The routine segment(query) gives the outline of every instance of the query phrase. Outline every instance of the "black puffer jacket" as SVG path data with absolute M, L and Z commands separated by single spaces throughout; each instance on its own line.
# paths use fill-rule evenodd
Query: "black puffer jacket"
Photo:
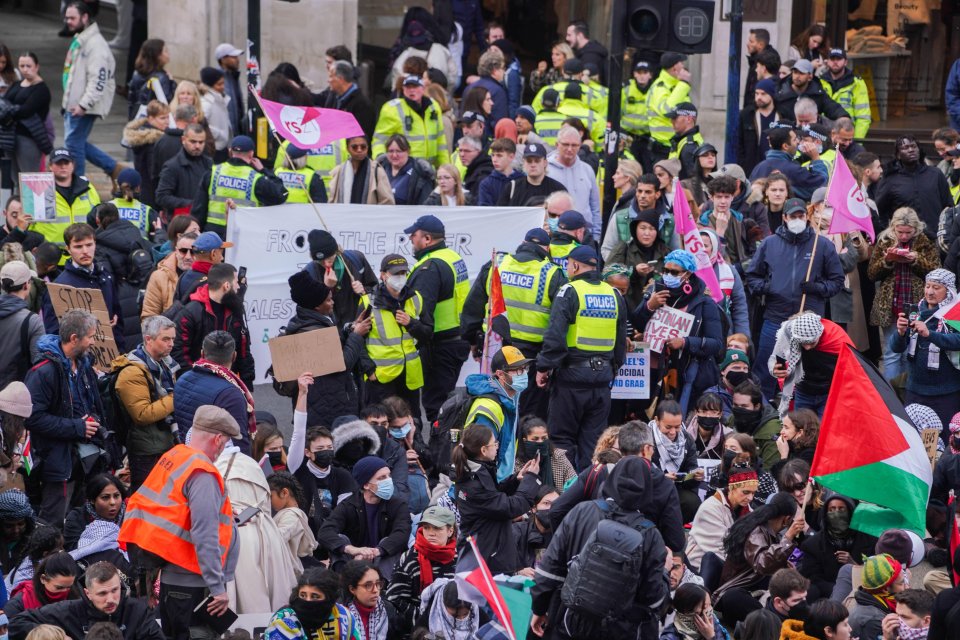
M 316 536 L 320 546 L 330 551 L 341 551 L 344 546 L 348 544 L 359 547 L 366 546 L 367 520 L 365 509 L 370 505 L 365 505 L 360 488 L 348 498 L 338 504 L 320 528 Z M 390 500 L 379 503 L 378 521 L 380 541 L 377 546 L 381 551 L 381 557 L 397 556 L 406 549 L 411 530 L 411 520 L 406 499 L 396 494 Z
M 96 232 L 96 257 L 113 276 L 117 286 L 117 291 L 123 322 L 125 340 L 127 345 L 136 345 L 141 342 L 140 321 L 140 305 L 139 301 L 141 288 L 146 288 L 146 279 L 141 282 L 143 274 L 134 274 L 130 254 L 137 249 L 143 249 L 150 257 L 152 248 L 149 242 L 140 233 L 139 229 L 128 220 L 117 220 L 105 228 L 99 228 Z
M 112 614 L 107 614 L 95 608 L 84 595 L 78 599 L 55 603 L 38 608 L 26 611 L 10 620 L 9 633 L 11 640 L 21 640 L 39 624 L 49 624 L 62 628 L 70 638 L 82 638 L 86 636 L 91 626 L 98 622 L 112 622 L 121 630 L 124 640 L 164 640 L 164 636 L 156 619 L 156 613 L 148 605 L 145 599 L 128 597 L 122 594 L 119 606 Z

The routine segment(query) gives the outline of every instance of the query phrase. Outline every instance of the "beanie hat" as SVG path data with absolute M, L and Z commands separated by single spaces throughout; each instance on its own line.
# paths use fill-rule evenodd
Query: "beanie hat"
M 913 552 L 913 544 L 909 536 L 905 530 L 899 529 L 891 529 L 884 532 L 878 540 L 875 546 L 875 550 L 877 554 L 889 555 L 902 564 L 909 563 Z
M 319 282 L 305 271 L 299 271 L 288 279 L 290 290 L 291 299 L 299 306 L 309 309 L 315 309 L 325 302 L 330 293 L 330 289 L 323 282 Z
M 24 418 L 29 418 L 32 413 L 32 401 L 30 392 L 25 384 L 19 381 L 12 381 L 0 393 L 0 410 L 13 415 Z
M 33 520 L 35 516 L 33 510 L 25 493 L 17 489 L 12 489 L 0 493 L 0 520 L 17 520 L 22 519 Z
M 645 222 L 651 225 L 655 229 L 659 230 L 660 213 L 655 209 L 647 209 L 638 212 L 633 220 L 631 220 L 631 234 L 635 233 L 635 228 L 632 224 L 636 223 Z M 633 211 L 631 210 L 630 214 L 632 215 Z
M 862 583 L 865 590 L 872 591 L 883 591 L 897 579 L 901 573 L 902 569 L 901 563 L 888 554 L 884 553 L 870 557 L 864 563 L 862 575 Z
M 960 412 L 957 412 L 950 420 L 949 425 L 949 429 L 952 434 L 960 433 Z
M 200 72 L 200 77 L 202 84 L 212 88 L 220 79 L 224 78 L 224 72 L 220 69 L 209 67 L 203 67 Z
M 308 241 L 311 259 L 320 260 L 336 255 L 338 251 L 338 246 L 336 240 L 328 231 L 324 230 L 314 229 L 309 232 L 308 237 Z
M 727 367 L 736 362 L 743 362 L 749 366 L 750 364 L 749 358 L 745 352 L 737 349 L 728 349 L 723 360 L 720 365 L 719 369 L 722 371 Z
M 776 96 L 777 91 L 776 88 L 776 84 L 774 80 L 770 78 L 766 78 L 757 82 L 755 89 L 763 91 L 772 97 Z
M 679 159 L 675 158 L 671 158 L 658 161 L 653 167 L 660 167 L 672 177 L 677 177 L 681 169 L 681 163 Z
M 527 105 L 523 105 L 516 110 L 516 115 L 522 117 L 532 124 L 534 124 L 536 120 L 536 114 L 532 107 Z
M 366 456 L 357 461 L 352 470 L 352 477 L 359 487 L 363 487 L 380 469 L 388 467 L 387 463 L 382 458 L 375 456 Z

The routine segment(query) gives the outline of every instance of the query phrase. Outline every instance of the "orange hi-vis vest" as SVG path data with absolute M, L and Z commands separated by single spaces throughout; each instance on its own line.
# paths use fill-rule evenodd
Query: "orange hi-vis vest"
M 223 496 L 219 511 L 218 539 L 221 552 L 221 562 L 224 566 L 232 539 L 233 521 L 232 507 L 225 491 L 224 481 L 217 469 L 202 452 L 184 445 L 176 445 L 162 456 L 138 491 L 129 499 L 118 539 L 122 547 L 130 543 L 159 556 L 171 563 L 195 573 L 201 573 L 195 547 L 191 538 L 191 519 L 190 506 L 184 493 L 184 485 L 195 471 L 209 472 L 215 476 Z

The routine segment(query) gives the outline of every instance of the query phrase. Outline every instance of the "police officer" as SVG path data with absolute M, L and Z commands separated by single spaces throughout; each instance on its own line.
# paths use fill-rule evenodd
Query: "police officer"
M 555 89 L 549 88 L 544 91 L 542 102 L 542 109 L 536 116 L 535 131 L 545 145 L 552 147 L 556 147 L 557 137 L 560 129 L 567 116 L 559 113 L 557 109 L 559 102 L 559 94 Z
M 669 158 L 679 159 L 681 164 L 679 179 L 687 179 L 699 175 L 699 167 L 695 152 L 705 142 L 697 124 L 697 109 L 691 102 L 683 102 L 674 107 L 668 114 L 675 134 L 671 137 Z
M 202 180 L 190 213 L 198 220 L 205 231 L 214 231 L 224 238 L 227 224 L 227 211 L 238 206 L 251 207 L 276 205 L 285 202 L 287 193 L 282 181 L 265 168 L 259 158 L 254 155 L 254 142 L 249 136 L 241 135 L 233 138 L 229 147 L 230 158 L 226 162 L 214 165 L 210 173 L 206 174 Z
M 649 108 L 649 124 L 651 135 L 650 155 L 652 164 L 669 156 L 671 138 L 675 133 L 668 114 L 678 105 L 689 100 L 691 73 L 683 66 L 688 56 L 673 52 L 666 52 L 662 54 L 660 63 L 661 71 L 651 88 L 648 102 Z
M 62 147 L 53 150 L 50 155 L 50 163 L 55 182 L 55 201 L 56 217 L 49 221 L 34 220 L 31 225 L 31 230 L 40 233 L 47 240 L 65 249 L 63 234 L 66 228 L 76 222 L 85 222 L 95 206 L 101 203 L 99 195 L 87 179 L 74 173 L 75 165 L 74 160 L 68 149 Z M 66 260 L 65 254 L 59 263 L 64 264 Z
M 801 142 L 807 142 L 816 145 L 819 151 L 819 159 L 826 163 L 828 171 L 832 171 L 833 164 L 836 159 L 836 151 L 834 147 L 826 147 L 831 138 L 831 132 L 829 127 L 816 123 L 800 127 L 798 131 Z M 813 159 L 807 154 L 801 154 L 801 165 L 808 168 Z
M 566 283 L 566 276 L 563 270 L 554 264 L 549 258 L 549 236 L 541 227 L 529 231 L 514 253 L 504 256 L 498 264 L 503 298 L 509 321 L 509 344 L 519 349 L 525 357 L 531 359 L 528 386 L 520 400 L 519 415 L 523 416 L 532 413 L 543 419 L 547 418 L 547 393 L 535 385 L 536 369 L 533 362 L 540 351 L 548 324 L 552 302 L 561 286 Z M 486 328 L 487 307 L 491 289 L 491 263 L 487 262 L 481 270 L 468 295 L 461 317 L 461 327 L 464 338 L 471 344 L 476 358 L 483 347 L 483 332 Z
M 360 313 L 369 307 L 372 322 L 370 332 L 366 337 L 367 356 L 375 368 L 373 373 L 367 375 L 366 390 L 366 405 L 378 403 L 387 397 L 395 395 L 403 398 L 415 411 L 420 403 L 420 391 L 424 382 L 421 360 L 414 341 L 425 342 L 432 338 L 432 328 L 419 321 L 423 303 L 423 297 L 407 285 L 409 268 L 406 258 L 398 254 L 389 254 L 381 261 L 380 280 L 369 295 L 362 295 L 360 302 Z
M 410 155 L 430 162 L 435 168 L 450 162 L 449 146 L 444 131 L 442 115 L 438 106 L 432 99 L 424 96 L 424 87 L 422 77 L 415 75 L 407 75 L 402 82 L 402 96 L 389 101 L 382 107 L 374 132 L 372 151 L 372 157 L 378 157 L 386 152 L 386 141 L 392 134 L 399 133 L 403 134 L 410 144 Z
M 420 322 L 432 328 L 432 338 L 418 343 L 424 374 L 422 402 L 429 424 L 435 421 L 441 405 L 455 386 L 463 363 L 469 354 L 469 346 L 460 336 L 460 315 L 470 287 L 466 264 L 458 254 L 445 246 L 445 225 L 434 215 L 423 215 L 403 231 L 408 234 L 417 261 L 410 276 L 409 286 L 423 297 Z
M 110 202 L 117 207 L 121 219 L 129 221 L 139 229 L 142 238 L 150 238 L 154 233 L 158 215 L 152 208 L 138 200 L 142 180 L 138 170 L 131 168 L 123 168 L 117 178 L 118 189 L 115 193 L 116 197 Z
M 566 269 L 570 282 L 559 290 L 552 306 L 549 323 L 537 362 L 536 382 L 541 388 L 550 385 L 549 433 L 555 445 L 565 450 L 575 468 L 582 470 L 591 463 L 591 457 L 599 435 L 606 426 L 610 407 L 610 384 L 625 359 L 627 310 L 621 295 L 612 287 L 601 280 L 598 270 L 599 258 L 595 249 L 581 245 L 569 253 Z
M 574 117 L 581 120 L 589 133 L 591 138 L 598 146 L 602 144 L 605 126 L 605 120 L 601 118 L 584 103 L 582 86 L 578 83 L 569 83 L 564 90 L 564 100 L 556 111 L 567 118 Z
M 586 221 L 583 215 L 572 209 L 561 214 L 558 219 L 557 231 L 551 233 L 550 242 L 550 253 L 552 261 L 562 269 L 566 269 L 568 257 L 574 249 L 584 244 L 590 244 L 589 233 L 586 227 Z
M 349 157 L 346 145 L 346 138 L 329 144 L 319 149 L 310 149 L 306 151 L 306 166 L 312 169 L 322 178 L 325 189 L 329 191 L 332 170 L 337 166 L 343 163 Z M 291 147 L 290 142 L 285 140 L 280 146 L 275 161 L 274 167 L 275 171 L 284 167 L 285 159 L 284 153 Z
M 544 106 L 543 101 L 548 90 L 555 90 L 560 98 L 564 95 L 566 88 L 572 84 L 580 86 L 583 93 L 583 100 L 595 113 L 598 118 L 605 118 L 605 110 L 601 112 L 601 106 L 604 100 L 595 90 L 582 82 L 582 76 L 584 69 L 583 63 L 578 58 L 572 58 L 563 63 L 563 79 L 540 90 L 532 102 L 532 106 L 538 116 Z
M 649 62 L 641 60 L 634 65 L 632 81 L 627 83 L 621 95 L 621 129 L 633 138 L 630 149 L 632 154 L 642 166 L 645 172 L 652 172 L 652 164 L 649 160 L 649 154 L 650 132 L 648 110 L 648 99 L 652 81 L 652 74 Z
M 327 203 L 327 195 L 325 185 L 323 180 L 316 170 L 309 166 L 306 150 L 289 144 L 285 149 L 278 154 L 279 168 L 276 169 L 276 175 L 283 183 L 287 191 L 286 203 Z
M 827 72 L 820 80 L 827 95 L 836 102 L 850 115 L 854 122 L 855 132 L 855 137 L 859 139 L 865 138 L 868 132 L 872 121 L 868 90 L 865 81 L 846 66 L 847 56 L 843 48 L 831 48 L 826 62 Z

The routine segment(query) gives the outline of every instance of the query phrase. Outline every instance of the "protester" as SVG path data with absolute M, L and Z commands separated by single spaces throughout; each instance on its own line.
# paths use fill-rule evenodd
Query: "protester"
M 736 520 L 752 510 L 751 503 L 759 487 L 756 471 L 752 467 L 735 465 L 727 475 L 727 485 L 705 499 L 702 505 L 698 508 L 689 531 L 685 553 L 690 566 L 701 575 L 707 575 L 707 567 L 702 564 L 705 556 L 711 554 L 722 563 L 727 558 L 723 544 L 723 539 Z
M 556 447 L 549 438 L 546 421 L 529 415 L 520 421 L 518 434 L 519 439 L 514 467 L 514 473 L 518 473 L 527 462 L 536 458 L 539 459 L 540 467 L 538 477 L 543 486 L 552 487 L 558 490 L 564 489 L 569 481 L 576 478 L 577 474 L 563 450 Z
M 378 162 L 385 171 L 389 180 L 395 203 L 399 205 L 415 205 L 424 204 L 434 186 L 435 180 L 435 170 L 425 159 L 412 157 L 410 143 L 403 134 L 392 134 L 385 143 L 385 156 L 379 158 Z
M 672 623 L 664 628 L 660 636 L 661 640 L 682 640 L 686 639 L 699 640 L 729 640 L 729 635 L 714 612 L 712 606 L 709 592 L 700 585 L 692 584 L 684 584 L 677 588 L 672 598 L 672 605 L 676 614 Z
M 330 176 L 330 202 L 357 204 L 395 204 L 394 198 L 389 177 L 380 164 L 372 161 L 368 155 L 368 144 L 365 137 L 354 137 L 346 140 L 350 158 L 332 170 Z
M 158 157 L 160 140 L 156 144 L 153 165 L 156 176 L 155 198 L 156 204 L 169 216 L 190 214 L 196 196 L 205 176 L 212 169 L 212 159 L 203 153 L 207 138 L 206 133 L 202 126 L 196 123 L 185 124 L 181 139 L 181 146 L 165 161 Z
M 863 583 L 854 596 L 856 604 L 850 614 L 851 637 L 881 637 L 883 628 L 883 620 L 888 614 L 895 613 L 897 608 L 896 595 L 906 590 L 904 573 L 902 564 L 888 554 L 879 554 L 865 559 L 862 576 Z
M 80 571 L 75 560 L 69 554 L 61 550 L 50 554 L 38 563 L 32 578 L 19 583 L 11 591 L 10 598 L 3 606 L 4 613 L 11 619 L 26 611 L 37 609 L 50 604 L 80 597 L 77 581 Z
M 800 571 L 811 583 L 808 593 L 809 600 L 819 597 L 829 598 L 833 591 L 840 566 L 847 564 L 860 565 L 863 557 L 867 556 L 874 550 L 877 541 L 875 537 L 850 528 L 850 523 L 856 505 L 852 499 L 836 494 L 825 500 L 821 514 L 823 519 L 820 534 L 808 538 L 801 543 L 800 547 L 803 554 L 799 567 Z
M 88 525 L 95 520 L 100 520 L 113 523 L 118 527 L 122 524 L 125 510 L 124 500 L 128 496 L 125 487 L 113 476 L 109 474 L 100 474 L 89 479 L 86 488 L 86 502 L 81 506 L 74 508 L 67 514 L 64 524 L 64 549 L 71 552 L 76 549 L 79 538 Z
M 384 638 L 402 637 L 409 629 L 409 624 L 398 613 L 391 603 L 383 597 L 384 581 L 382 573 L 367 560 L 354 560 L 346 564 L 341 573 L 342 590 L 345 597 L 345 605 L 352 616 L 359 632 L 357 636 L 362 640 L 377 640 Z
M 302 488 L 294 476 L 288 472 L 275 470 L 267 479 L 270 489 L 274 521 L 295 558 L 295 572 L 298 576 L 303 573 L 303 563 L 304 559 L 311 563 L 315 562 L 312 555 L 318 544 L 309 526 L 307 515 L 298 507 L 305 502 Z
M 332 571 L 319 567 L 309 569 L 302 574 L 291 594 L 287 605 L 274 613 L 264 633 L 264 638 L 271 640 L 309 640 L 321 634 L 331 634 L 335 638 L 347 637 L 352 638 L 358 637 L 359 631 L 358 622 L 346 606 L 337 602 L 340 592 L 340 577 Z
M 0 388 L 6 388 L 8 384 L 16 380 L 23 380 L 30 365 L 38 360 L 38 342 L 45 332 L 40 317 L 28 310 L 26 301 L 30 293 L 32 275 L 26 263 L 19 261 L 8 261 L 0 270 L 0 335 L 4 335 L 4 343 L 0 350 Z
M 684 523 L 692 521 L 701 501 L 696 493 L 697 485 L 705 479 L 704 470 L 698 466 L 696 447 L 692 437 L 683 429 L 682 410 L 678 403 L 672 400 L 665 400 L 657 404 L 655 419 L 648 424 L 654 434 L 655 450 L 651 462 L 664 473 L 665 477 L 676 484 L 682 514 Z

